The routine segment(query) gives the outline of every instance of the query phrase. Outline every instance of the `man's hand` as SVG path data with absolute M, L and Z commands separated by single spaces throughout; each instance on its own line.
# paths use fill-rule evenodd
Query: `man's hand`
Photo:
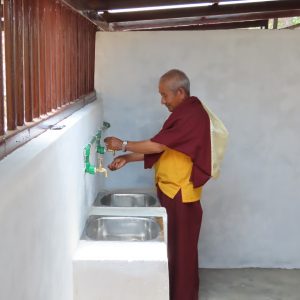
M 108 168 L 112 171 L 117 170 L 123 167 L 127 162 L 126 156 L 119 156 L 115 158 L 112 163 L 108 165 Z
M 123 141 L 120 139 L 116 137 L 106 137 L 104 140 L 105 145 L 106 143 L 106 148 L 109 150 L 117 151 L 122 150 L 122 145 Z

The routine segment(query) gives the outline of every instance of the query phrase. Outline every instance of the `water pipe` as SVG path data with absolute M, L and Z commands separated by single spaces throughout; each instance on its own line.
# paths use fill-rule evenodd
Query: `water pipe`
M 105 152 L 105 147 L 101 145 L 101 136 L 102 130 L 107 130 L 110 126 L 111 125 L 107 122 L 103 122 L 103 124 L 102 129 L 98 131 L 96 135 L 92 138 L 90 142 L 84 149 L 84 154 L 85 172 L 93 175 L 96 173 L 104 173 L 106 178 L 107 176 L 107 171 L 103 166 L 103 155 Z M 96 144 L 96 152 L 98 165 L 97 167 L 91 164 L 90 161 L 90 155 L 91 147 L 95 142 Z
M 102 130 L 104 130 L 110 128 L 110 123 L 109 123 L 105 121 L 103 123 Z

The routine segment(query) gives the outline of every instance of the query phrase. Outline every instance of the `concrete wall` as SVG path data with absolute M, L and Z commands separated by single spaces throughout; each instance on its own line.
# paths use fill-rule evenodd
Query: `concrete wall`
M 199 247 L 200 265 L 204 267 L 277 267 L 300 268 L 300 240 L 298 232 L 300 225 L 299 213 L 300 209 L 299 192 L 300 173 L 299 163 L 300 143 L 299 138 L 300 118 L 299 89 L 300 67 L 300 37 L 297 31 L 273 31 L 240 30 L 236 31 L 170 32 L 98 33 L 96 53 L 96 86 L 104 101 L 104 117 L 113 124 L 110 133 L 123 139 L 138 140 L 150 138 L 160 128 L 168 114 L 165 108 L 160 105 L 160 97 L 157 90 L 157 82 L 160 75 L 171 68 L 179 68 L 185 71 L 191 79 L 192 94 L 201 98 L 223 120 L 230 132 L 230 139 L 220 179 L 208 183 L 205 188 L 202 202 L 204 209 L 204 218 Z M 136 163 L 115 173 L 111 173 L 106 183 L 108 188 L 123 187 L 153 187 L 152 171 L 144 171 L 142 165 Z M 107 153 L 106 162 L 110 158 Z
M 100 101 L 96 101 L 61 122 L 67 126 L 61 131 L 54 130 L 48 131 L 34 139 L 8 156 L 0 162 L 0 274 L 0 299 L 23 300 L 73 300 L 72 260 L 85 219 L 88 208 L 103 184 L 103 175 L 94 176 L 84 174 L 83 149 L 102 123 L 102 105 Z

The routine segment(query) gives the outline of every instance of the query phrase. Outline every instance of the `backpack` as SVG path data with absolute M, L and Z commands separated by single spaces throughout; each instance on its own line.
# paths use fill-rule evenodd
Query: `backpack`
M 224 157 L 225 150 L 227 145 L 228 137 L 229 134 L 228 131 L 221 120 L 205 105 L 201 102 L 204 108 L 209 116 L 210 122 L 210 126 L 211 148 L 211 174 L 212 178 L 217 179 L 220 173 L 221 163 Z

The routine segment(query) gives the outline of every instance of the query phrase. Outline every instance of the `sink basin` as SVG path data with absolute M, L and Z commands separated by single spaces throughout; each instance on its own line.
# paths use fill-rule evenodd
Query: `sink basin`
M 149 194 L 143 193 L 110 193 L 97 197 L 94 203 L 94 206 L 98 206 L 119 207 L 151 207 L 160 206 L 158 199 L 153 196 Z
M 87 220 L 85 228 L 83 234 L 83 239 L 99 241 L 139 241 L 162 240 L 162 229 L 160 225 L 162 222 L 162 217 L 153 217 L 113 216 L 107 216 L 91 215 Z

